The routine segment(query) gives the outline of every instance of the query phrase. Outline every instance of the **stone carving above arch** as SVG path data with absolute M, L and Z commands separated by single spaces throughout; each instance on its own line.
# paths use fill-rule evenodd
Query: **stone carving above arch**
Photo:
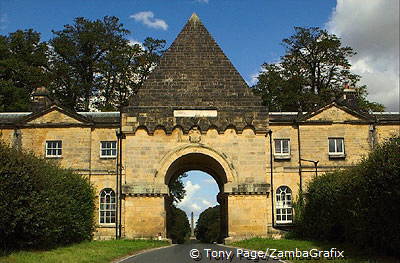
M 188 136 L 189 134 L 189 141 L 192 143 L 200 143 L 201 139 L 201 134 L 200 130 L 196 127 L 194 127 L 189 131 Z

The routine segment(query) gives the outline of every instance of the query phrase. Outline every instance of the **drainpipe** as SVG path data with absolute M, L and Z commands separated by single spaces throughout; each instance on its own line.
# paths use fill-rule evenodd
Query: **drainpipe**
M 297 121 L 296 123 L 297 129 L 298 148 L 298 169 L 300 184 L 300 192 L 301 194 L 303 189 L 302 187 L 303 183 L 302 180 L 302 176 L 301 159 L 301 146 L 300 125 Z
M 115 213 L 116 211 L 115 218 L 115 238 L 117 241 L 118 237 L 118 219 L 119 219 L 118 215 L 118 211 L 119 205 L 118 206 L 119 194 L 119 180 L 118 176 L 119 170 L 119 144 L 120 138 L 119 131 L 117 128 L 116 132 L 117 142 L 117 149 L 116 168 L 116 200 L 115 204 L 116 206 Z
M 119 188 L 120 192 L 119 201 L 119 238 L 123 237 L 122 236 L 122 141 L 124 137 L 122 130 L 122 107 L 120 107 L 120 131 L 119 150 Z
M 273 179 L 273 162 L 272 145 L 272 130 L 270 130 L 268 131 L 270 146 L 270 172 L 271 176 L 270 180 L 271 190 L 271 195 L 272 213 L 272 227 L 275 228 L 275 224 L 274 209 L 274 196 Z

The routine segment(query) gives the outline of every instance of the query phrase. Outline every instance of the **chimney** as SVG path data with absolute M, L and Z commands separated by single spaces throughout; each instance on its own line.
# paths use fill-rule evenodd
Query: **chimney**
M 345 84 L 343 88 L 343 100 L 348 106 L 353 107 L 353 108 L 357 106 L 357 90 L 349 85 L 350 84 L 346 83 Z
M 35 112 L 39 111 L 51 105 L 52 104 L 52 100 L 51 100 L 49 91 L 44 87 L 39 87 L 35 89 L 31 96 L 32 101 L 31 104 L 31 109 L 34 113 Z

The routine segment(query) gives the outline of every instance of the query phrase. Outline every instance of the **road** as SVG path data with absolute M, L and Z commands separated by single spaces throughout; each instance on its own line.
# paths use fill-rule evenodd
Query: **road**
M 278 262 L 278 261 L 266 258 L 261 258 L 257 259 L 248 254 L 244 251 L 213 244 L 208 244 L 200 243 L 197 241 L 191 241 L 187 243 L 154 250 L 130 257 L 120 262 L 121 263 L 174 263 L 217 262 Z M 193 258 L 190 257 L 190 253 L 192 253 Z

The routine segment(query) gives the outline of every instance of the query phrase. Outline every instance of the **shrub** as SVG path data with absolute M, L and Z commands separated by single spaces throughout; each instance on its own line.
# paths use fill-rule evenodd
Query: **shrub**
M 375 149 L 355 167 L 344 170 L 340 170 L 324 174 L 313 179 L 309 184 L 307 191 L 304 195 L 304 202 L 299 202 L 295 205 L 296 215 L 296 234 L 304 237 L 316 239 L 352 243 L 362 248 L 374 248 L 380 251 L 399 256 L 400 238 L 400 226 L 399 222 L 400 214 L 400 178 L 399 174 L 400 166 L 400 136 L 396 136 L 389 139 Z
M 189 238 L 191 230 L 189 222 L 186 213 L 182 210 L 172 205 L 168 214 L 168 218 L 167 223 L 169 238 L 171 238 L 173 243 L 177 243 L 180 244 L 185 242 L 185 240 Z
M 208 208 L 200 214 L 199 218 L 196 225 L 195 234 L 197 239 L 203 242 L 207 243 L 211 243 L 216 242 L 221 243 L 222 241 L 221 233 L 220 228 L 221 223 L 220 218 L 220 207 L 218 204 L 217 206 Z
M 3 250 L 10 250 L 28 248 L 48 248 L 91 239 L 94 228 L 94 191 L 88 180 L 70 170 L 62 169 L 53 162 L 36 157 L 32 154 L 10 148 L 4 144 L 0 142 L 0 245 Z

